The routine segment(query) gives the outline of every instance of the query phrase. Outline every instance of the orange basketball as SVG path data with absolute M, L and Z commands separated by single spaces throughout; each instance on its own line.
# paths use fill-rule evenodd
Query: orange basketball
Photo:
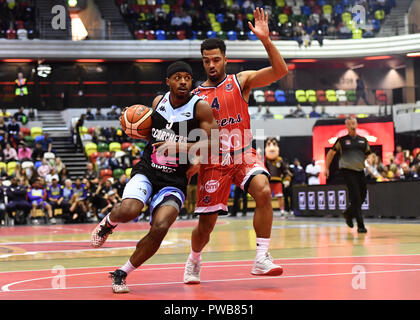
M 147 139 L 149 135 L 151 128 L 152 124 L 152 120 L 151 115 L 153 111 L 150 107 L 138 104 L 137 105 L 133 105 L 124 109 L 120 118 L 120 123 L 122 128 L 127 135 L 132 138 L 137 139 Z

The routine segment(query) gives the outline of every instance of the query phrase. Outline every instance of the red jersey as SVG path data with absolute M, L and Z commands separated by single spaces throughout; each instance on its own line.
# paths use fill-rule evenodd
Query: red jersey
M 200 86 L 193 90 L 194 93 L 200 96 L 209 103 L 212 108 L 214 116 L 219 127 L 220 137 L 220 152 L 231 152 L 248 148 L 251 144 L 252 140 L 252 134 L 250 128 L 250 118 L 248 110 L 248 104 L 243 97 L 240 85 L 236 75 L 232 74 L 226 76 L 224 80 L 214 87 Z

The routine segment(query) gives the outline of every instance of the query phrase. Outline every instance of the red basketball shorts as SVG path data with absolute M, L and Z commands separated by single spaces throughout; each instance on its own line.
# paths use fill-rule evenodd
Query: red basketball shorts
M 282 183 L 280 182 L 272 183 L 274 182 L 270 183 L 270 186 L 273 198 L 274 197 L 281 197 L 283 196 L 283 192 Z
M 255 175 L 262 174 L 270 176 L 265 166 L 263 161 L 255 149 L 251 148 L 238 155 L 233 155 L 228 154 L 220 157 L 220 164 L 201 164 L 198 177 L 197 196 L 197 203 L 195 211 L 196 214 L 212 214 L 217 213 L 221 215 L 227 214 L 228 210 L 227 204 L 232 184 L 235 184 L 246 192 L 252 179 Z

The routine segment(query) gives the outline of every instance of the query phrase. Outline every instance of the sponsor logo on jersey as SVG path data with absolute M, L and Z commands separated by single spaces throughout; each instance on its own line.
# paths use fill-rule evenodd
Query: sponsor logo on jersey
M 191 115 L 191 113 L 190 112 L 183 112 L 185 113 L 181 113 L 181 115 L 187 117 L 188 119 Z
M 220 184 L 217 180 L 210 180 L 206 182 L 205 187 L 206 192 L 211 193 L 213 193 L 219 188 Z

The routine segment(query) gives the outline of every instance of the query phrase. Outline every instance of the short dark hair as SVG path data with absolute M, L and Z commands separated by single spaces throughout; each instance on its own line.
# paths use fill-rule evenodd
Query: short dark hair
M 201 45 L 201 54 L 203 54 L 203 51 L 206 50 L 220 49 L 220 50 L 224 55 L 226 52 L 226 46 L 223 40 L 218 38 L 208 38 L 203 41 Z

